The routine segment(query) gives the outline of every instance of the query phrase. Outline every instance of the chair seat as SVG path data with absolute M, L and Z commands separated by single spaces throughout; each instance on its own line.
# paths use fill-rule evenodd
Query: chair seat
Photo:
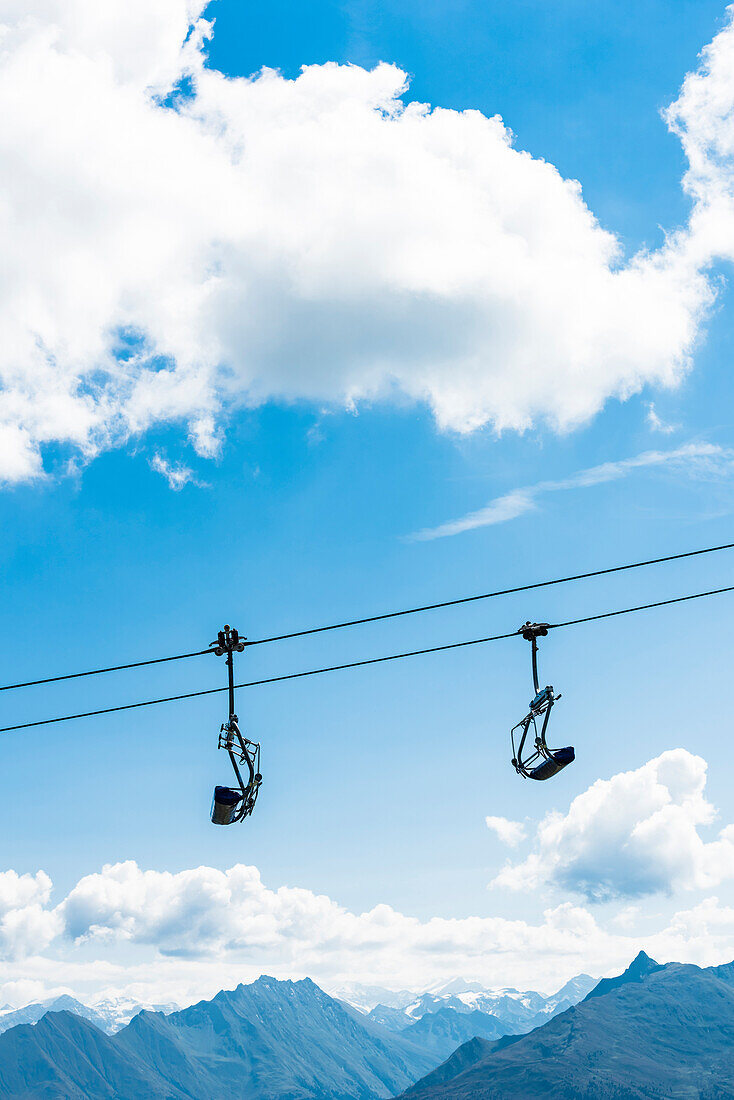
M 545 759 L 528 773 L 529 777 L 536 780 L 545 780 L 557 774 L 569 764 L 575 760 L 575 751 L 573 747 L 569 746 L 552 751 L 550 759 Z

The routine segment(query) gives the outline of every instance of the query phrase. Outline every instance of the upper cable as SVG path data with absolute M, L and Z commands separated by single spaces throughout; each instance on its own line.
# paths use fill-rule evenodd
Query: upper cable
M 297 638 L 318 633 L 410 615 L 533 590 L 576 581 L 707 554 L 734 548 L 734 543 L 720 545 L 616 566 L 488 592 L 374 615 L 300 630 L 293 632 L 247 641 L 245 646 L 252 646 Z
M 434 603 L 304 629 L 243 642 L 246 647 L 293 639 L 324 632 L 386 620 L 543 588 L 571 582 L 713 553 L 734 548 L 734 543 L 719 545 L 561 577 Z M 215 652 L 212 648 L 202 650 L 81 671 L 0 686 L 0 692 L 30 687 L 186 659 Z
M 186 653 L 150 659 L 61 675 L 6 685 L 0 685 L 0 692 L 52 683 L 71 679 L 96 675 L 185 659 L 213 652 L 212 648 Z
M 512 638 L 523 634 L 524 626 L 508 633 L 451 643 L 351 662 L 270 677 L 234 685 L 238 690 L 381 663 L 390 662 L 410 657 L 445 651 Z M 0 728 L 0 733 L 53 724 L 65 721 L 136 709 L 174 701 L 199 697 L 227 691 L 229 687 L 218 687 L 99 709 L 91 711 L 22 723 Z M 707 597 L 734 591 L 734 585 L 597 614 L 581 618 L 548 625 L 548 629 L 557 629 Z

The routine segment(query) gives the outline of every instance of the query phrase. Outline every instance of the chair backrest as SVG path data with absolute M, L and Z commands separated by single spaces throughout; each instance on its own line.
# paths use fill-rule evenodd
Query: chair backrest
M 239 803 L 242 799 L 242 792 L 225 786 L 215 786 L 211 810 L 211 821 L 218 825 L 233 824 Z

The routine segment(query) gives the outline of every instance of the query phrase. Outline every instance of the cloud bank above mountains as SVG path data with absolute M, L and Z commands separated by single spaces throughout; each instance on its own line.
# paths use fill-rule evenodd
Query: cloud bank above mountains
M 665 116 L 690 161 L 683 184 L 692 201 L 691 220 L 657 251 L 624 258 L 619 243 L 585 205 L 579 184 L 515 145 L 502 119 L 409 102 L 406 74 L 395 66 L 309 65 L 295 81 L 266 70 L 250 79 L 231 79 L 205 65 L 205 46 L 213 30 L 200 0 L 0 0 L 0 224 L 5 248 L 0 287 L 0 480 L 14 483 L 41 475 L 43 447 L 58 443 L 85 458 L 163 422 L 180 422 L 201 455 L 216 454 L 226 413 L 236 406 L 299 399 L 340 406 L 394 397 L 426 404 L 443 430 L 522 429 L 540 420 L 561 431 L 586 421 L 611 397 L 625 397 L 647 385 L 674 385 L 686 371 L 715 292 L 706 270 L 712 260 L 734 254 L 734 127 L 734 28 L 730 17 Z
M 709 965 L 734 958 L 734 909 L 712 895 L 694 898 L 691 905 L 658 920 L 654 931 L 629 901 L 646 894 L 712 889 L 734 874 L 734 825 L 705 842 L 698 831 L 713 822 L 714 809 L 705 797 L 706 764 L 701 758 L 677 748 L 635 770 L 598 781 L 572 802 L 567 813 L 550 814 L 536 828 L 529 856 L 500 873 L 506 887 L 548 888 L 547 908 L 534 919 L 482 916 L 419 920 L 382 903 L 363 913 L 353 912 L 328 897 L 295 886 L 267 887 L 255 866 L 236 865 L 226 870 L 203 866 L 176 872 L 141 869 L 133 860 L 109 865 L 80 879 L 62 899 L 52 900 L 52 880 L 43 872 L 20 875 L 11 870 L 0 873 L 0 957 L 3 961 L 0 1002 L 18 1003 L 65 990 L 83 997 L 120 993 L 143 1000 L 189 1001 L 267 972 L 280 977 L 310 976 L 329 988 L 349 980 L 418 989 L 463 973 L 487 984 L 552 990 L 580 971 L 599 973 L 620 967 L 642 946 L 657 957 Z M 505 844 L 524 844 L 523 826 L 492 816 L 486 823 Z M 613 899 L 624 903 L 621 909 L 593 910 L 584 902 Z M 569 890 L 586 897 L 580 902 L 568 901 Z

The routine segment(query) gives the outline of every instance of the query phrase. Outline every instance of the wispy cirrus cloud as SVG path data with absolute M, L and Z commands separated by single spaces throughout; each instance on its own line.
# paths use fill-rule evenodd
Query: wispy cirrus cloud
M 654 402 L 648 402 L 647 409 L 646 422 L 651 430 L 662 434 L 669 435 L 677 431 L 680 425 L 665 422 L 656 411 Z
M 197 480 L 193 470 L 181 462 L 172 462 L 159 452 L 156 452 L 149 461 L 149 466 L 156 472 L 161 474 L 166 480 L 170 488 L 175 492 L 181 491 L 188 483 L 200 487 L 205 487 L 203 483 Z
M 562 491 L 587 488 L 628 477 L 635 472 L 646 468 L 667 466 L 685 469 L 694 476 L 718 476 L 731 470 L 734 459 L 734 450 L 709 443 L 689 443 L 671 450 L 651 450 L 626 459 L 601 464 L 578 472 L 565 479 L 542 481 L 533 486 L 516 489 L 491 500 L 487 505 L 462 517 L 431 528 L 426 528 L 408 536 L 411 541 L 426 541 L 458 534 L 474 529 L 508 522 L 536 509 L 538 498 L 546 494 Z

